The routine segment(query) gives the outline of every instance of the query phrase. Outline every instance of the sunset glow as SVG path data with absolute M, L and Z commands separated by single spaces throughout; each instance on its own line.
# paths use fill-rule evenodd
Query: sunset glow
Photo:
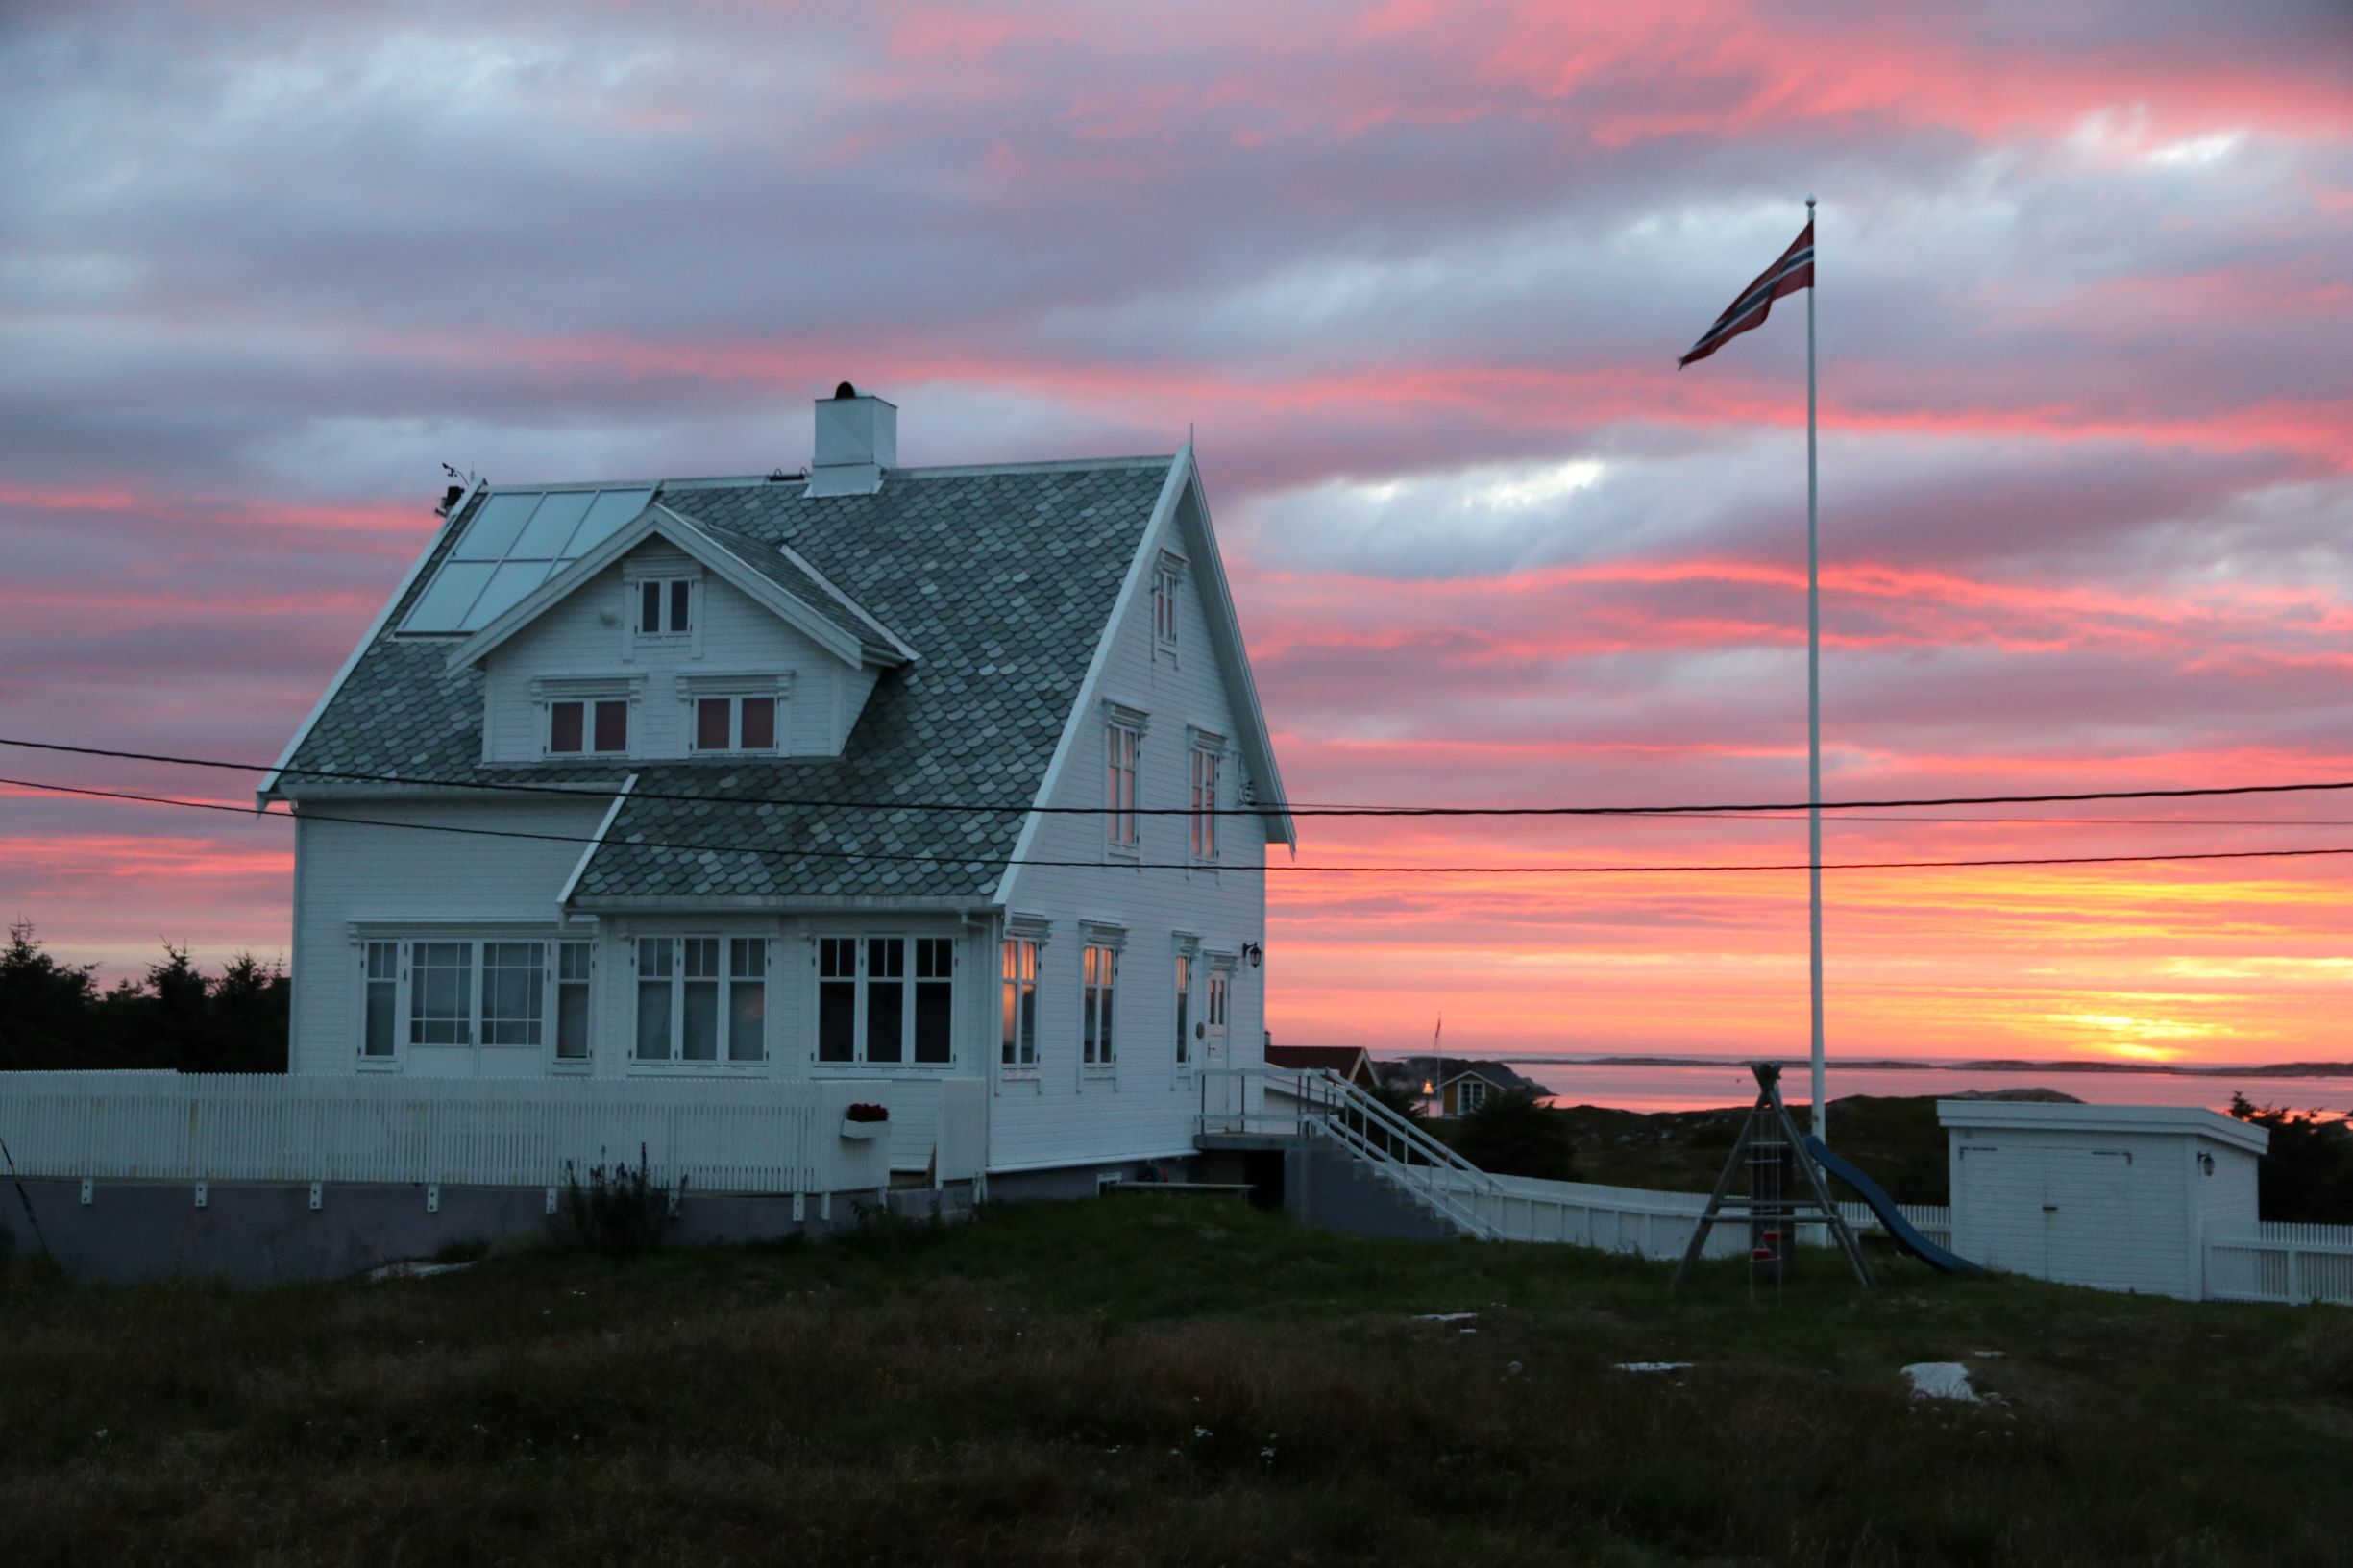
M 1820 200 L 1826 794 L 1836 798 L 2353 780 L 2353 16 L 2340 7 L 1974 9 L 1388 2 L 1371 6 L 895 8 L 489 6 L 412 24 L 398 7 L 58 8 L 10 23 L 0 355 L 0 735 L 266 763 L 276 758 L 432 530 L 445 462 L 504 481 L 760 473 L 808 460 L 807 401 L 847 377 L 899 404 L 901 458 L 921 465 L 1173 451 L 1191 429 L 1288 792 L 1299 802 L 1678 804 L 1804 796 L 1804 302 L 1684 372 L 1674 360 Z M 1789 864 L 1805 856 L 1802 819 L 1303 820 L 1308 867 L 1558 867 L 1558 874 L 1269 871 L 1268 1000 L 1277 1040 L 1423 1048 L 1441 1010 L 1450 1050 L 1802 1054 L 1808 1026 L 1804 871 L 1581 874 L 1577 867 Z M 1828 873 L 1828 1034 L 1832 1054 L 2249 1062 L 2353 1058 L 2352 856 Z M 286 823 L 0 789 L 0 914 L 32 919 L 61 957 L 130 973 L 170 943 L 283 953 L 293 861 Z M 1827 825 L 1830 863 L 2353 848 L 2353 792 L 2048 807 L 1863 812 Z M 0 748 L 0 775 L 249 805 L 253 776 Z

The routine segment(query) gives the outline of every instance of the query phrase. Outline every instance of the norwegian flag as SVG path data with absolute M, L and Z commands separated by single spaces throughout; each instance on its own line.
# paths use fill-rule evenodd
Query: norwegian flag
M 1679 360 L 1679 368 L 1707 356 L 1731 338 L 1764 323 L 1774 300 L 1814 284 L 1814 226 L 1810 219 L 1788 249 L 1752 283 Z

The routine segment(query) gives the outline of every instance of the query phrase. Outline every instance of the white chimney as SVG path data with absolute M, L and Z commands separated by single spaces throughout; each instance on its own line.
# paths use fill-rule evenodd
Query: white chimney
M 810 498 L 873 494 L 882 485 L 884 471 L 896 465 L 896 406 L 870 394 L 862 394 L 845 380 L 832 397 L 815 403 L 815 447 L 806 494 Z

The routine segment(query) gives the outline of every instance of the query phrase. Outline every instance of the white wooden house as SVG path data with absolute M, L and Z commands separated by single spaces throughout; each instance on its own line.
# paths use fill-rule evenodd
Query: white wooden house
M 261 789 L 297 811 L 291 1073 L 297 1076 L 690 1082 L 720 1097 L 784 1083 L 886 1085 L 895 1171 L 939 1174 L 945 1107 L 971 1107 L 987 1177 L 1088 1172 L 1193 1153 L 1203 1068 L 1256 1066 L 1263 1030 L 1264 853 L 1293 844 L 1281 787 L 1192 454 L 929 469 L 898 466 L 894 405 L 846 387 L 819 404 L 810 475 L 475 486 L 463 494 Z

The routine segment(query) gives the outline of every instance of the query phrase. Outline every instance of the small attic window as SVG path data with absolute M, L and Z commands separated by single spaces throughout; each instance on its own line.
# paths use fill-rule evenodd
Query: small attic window
M 1180 621 L 1181 598 L 1186 564 L 1183 557 L 1164 551 L 1161 556 L 1154 576 L 1153 600 L 1155 640 L 1161 649 L 1173 653 L 1177 646 Z
M 693 624 L 694 582 L 688 577 L 645 578 L 636 583 L 637 605 L 636 629 L 639 638 L 676 637 L 690 634 Z

